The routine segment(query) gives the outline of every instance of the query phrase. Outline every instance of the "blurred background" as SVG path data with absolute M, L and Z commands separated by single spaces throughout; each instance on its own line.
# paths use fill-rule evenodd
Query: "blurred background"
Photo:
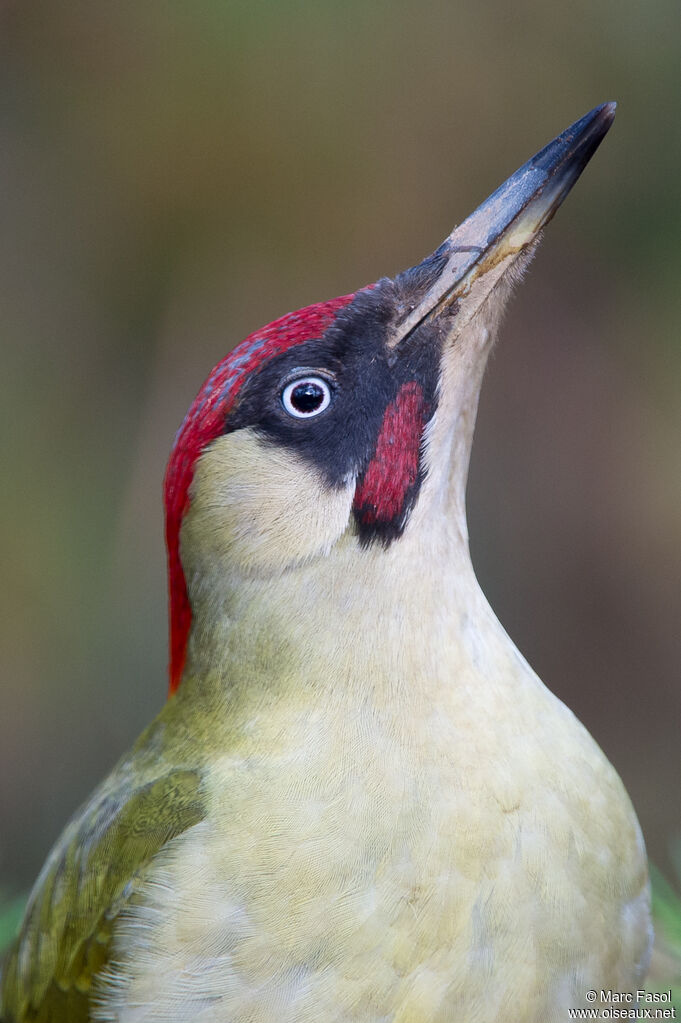
M 619 770 L 638 810 L 652 859 L 671 876 L 670 847 L 681 829 L 679 726 L 681 719 L 681 172 L 681 8 L 676 0 L 576 0 L 572 3 L 349 0 L 133 0 L 6 0 L 0 6 L 0 402 L 3 419 L 1 504 L 0 890 L 25 892 L 66 819 L 161 706 L 166 692 L 166 609 L 161 484 L 174 433 L 208 370 L 248 332 L 293 308 L 346 292 L 415 263 L 534 151 L 596 103 L 619 100 L 615 126 L 547 233 L 530 273 L 513 301 L 484 385 L 469 488 L 471 546 L 479 577 L 498 616 L 538 673 L 586 724 Z

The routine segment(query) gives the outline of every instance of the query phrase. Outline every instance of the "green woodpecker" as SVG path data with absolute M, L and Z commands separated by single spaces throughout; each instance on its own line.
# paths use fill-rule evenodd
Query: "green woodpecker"
M 587 114 L 525 164 L 418 266 L 355 293 L 287 315 L 247 338 L 212 370 L 177 436 L 165 481 L 171 634 L 171 697 L 160 714 L 65 829 L 37 881 L 2 976 L 2 1022 L 231 1023 L 563 1023 L 591 989 L 630 990 L 645 976 L 651 941 L 646 855 L 636 817 L 617 773 L 585 729 L 529 668 L 493 614 L 476 580 L 469 556 L 464 491 L 481 377 L 511 285 L 527 264 L 537 239 L 610 127 L 614 103 Z

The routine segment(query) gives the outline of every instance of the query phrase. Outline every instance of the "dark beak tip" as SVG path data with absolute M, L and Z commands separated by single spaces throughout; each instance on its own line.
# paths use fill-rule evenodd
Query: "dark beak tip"
M 536 154 L 524 167 L 530 166 L 545 173 L 547 178 L 567 172 L 575 180 L 600 144 L 613 123 L 617 106 L 616 102 L 612 101 L 598 105 L 574 123 Z
M 395 344 L 410 333 L 428 316 L 449 303 L 461 284 L 477 273 L 481 275 L 503 258 L 514 255 L 534 243 L 570 191 L 610 128 L 616 114 L 617 102 L 611 101 L 600 104 L 577 120 L 532 157 L 504 182 L 468 217 L 450 235 L 435 253 L 417 266 L 406 272 L 415 281 L 433 274 L 438 265 L 436 277 L 420 300 L 400 322 Z
M 617 101 L 609 101 L 598 105 L 584 115 L 567 130 L 571 131 L 597 124 L 604 127 L 609 127 L 614 119 L 617 108 Z
M 608 131 L 614 120 L 617 109 L 617 101 L 610 101 L 602 104 L 597 107 L 586 116 L 586 118 L 593 119 L 594 127 L 598 126 L 601 130 L 603 135 Z

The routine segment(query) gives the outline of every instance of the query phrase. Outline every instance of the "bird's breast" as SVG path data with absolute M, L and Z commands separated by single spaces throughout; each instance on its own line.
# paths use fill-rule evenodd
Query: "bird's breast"
M 128 929 L 130 953 L 125 982 L 118 985 L 116 997 L 167 999 L 169 1006 L 186 1006 L 202 992 L 207 1001 L 193 1019 L 217 1021 L 386 1021 L 406 1023 L 507 1019 L 508 1005 L 523 1006 L 516 1019 L 546 1023 L 580 1002 L 588 988 L 634 984 L 647 946 L 645 859 L 635 817 L 615 772 L 571 713 L 544 689 L 524 690 L 487 720 L 470 702 L 446 694 L 434 703 L 422 697 L 398 717 L 386 701 L 318 706 L 291 705 L 256 722 L 237 750 L 217 758 L 209 777 L 209 817 L 175 842 L 158 861 L 142 907 Z

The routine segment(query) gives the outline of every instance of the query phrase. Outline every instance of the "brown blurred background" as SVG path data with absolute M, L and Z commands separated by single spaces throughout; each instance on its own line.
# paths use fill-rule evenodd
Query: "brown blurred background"
M 166 687 L 166 622 L 161 480 L 173 435 L 207 371 L 245 334 L 285 311 L 345 292 L 414 263 L 536 149 L 599 101 L 620 100 L 616 125 L 553 224 L 511 309 L 484 386 L 469 489 L 471 543 L 480 580 L 501 620 L 540 675 L 577 712 L 618 767 L 638 809 L 652 858 L 669 871 L 668 846 L 681 830 L 679 727 L 681 719 L 681 284 L 681 8 L 677 0 L 580 0 L 568 5 L 527 0 L 375 2 L 371 0 L 164 0 L 5 0 L 0 9 L 0 403 L 3 417 L 0 756 L 0 889 L 24 889 L 68 816 L 163 703 Z

